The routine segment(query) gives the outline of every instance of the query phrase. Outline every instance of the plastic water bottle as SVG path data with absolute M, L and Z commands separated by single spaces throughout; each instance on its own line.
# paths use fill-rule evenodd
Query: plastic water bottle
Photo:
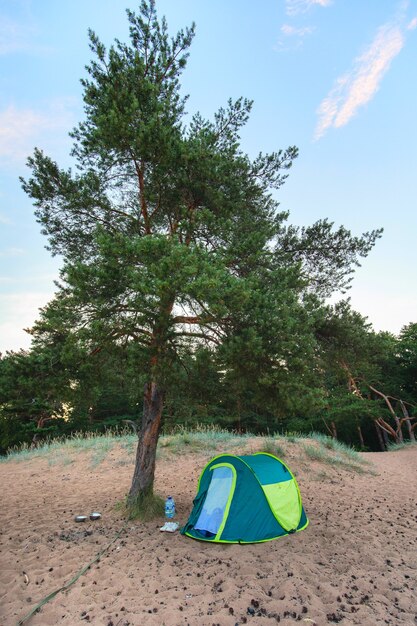
M 172 496 L 168 496 L 165 502 L 165 517 L 169 519 L 172 519 L 175 515 L 175 502 Z

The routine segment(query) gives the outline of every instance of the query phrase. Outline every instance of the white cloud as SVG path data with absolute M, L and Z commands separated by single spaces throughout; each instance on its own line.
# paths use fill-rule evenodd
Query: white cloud
M 6 216 L 2 214 L 0 214 L 0 224 L 8 225 L 12 224 L 11 219 Z
M 315 6 L 326 7 L 332 5 L 332 0 L 286 0 L 286 13 L 291 16 L 296 15 L 300 13 L 305 13 L 313 7 Z
M 0 158 L 6 159 L 19 160 L 28 154 L 33 146 L 33 142 L 38 134 L 49 126 L 50 122 L 48 118 L 30 109 L 17 109 L 13 106 L 9 106 L 6 110 L 0 112 Z
M 0 15 L 0 55 L 6 55 L 21 52 L 33 54 L 43 53 L 50 53 L 53 51 L 49 47 L 36 43 L 35 39 L 38 33 L 38 30 L 33 23 L 24 18 L 18 21 L 10 18 L 4 15 Z
M 314 31 L 314 27 L 310 26 L 298 28 L 287 24 L 285 24 L 281 27 L 281 31 L 284 35 L 288 36 L 292 36 L 303 37 L 310 34 Z
M 407 30 L 414 30 L 417 26 L 417 17 L 415 17 L 408 23 L 407 28 Z
M 319 117 L 315 133 L 315 139 L 321 138 L 330 127 L 338 128 L 347 124 L 358 111 L 362 107 L 370 101 L 378 90 L 381 82 L 389 68 L 393 59 L 398 55 L 405 43 L 404 33 L 400 26 L 395 23 L 390 23 L 380 27 L 373 41 L 365 52 L 354 60 L 352 70 L 338 78 L 328 95 L 321 103 L 318 110 Z
M 10 247 L 3 250 L 0 250 L 0 257 L 2 257 L 11 258 L 24 256 L 27 252 L 23 249 L 14 247 Z
M 316 29 L 312 26 L 300 27 L 295 27 L 288 24 L 284 24 L 280 29 L 282 34 L 284 35 L 285 39 L 281 39 L 274 45 L 274 49 L 279 52 L 281 52 L 298 49 L 302 47 L 304 38 L 312 33 Z M 292 43 L 288 44 L 289 40 Z
M 35 32 L 34 27 L 26 23 L 16 21 L 4 16 L 0 16 L 0 55 L 4 55 L 14 53 L 20 51 L 28 51 L 32 49 L 30 41 Z
M 10 162 L 20 162 L 26 159 L 36 144 L 43 146 L 52 140 L 56 142 L 57 136 L 67 136 L 67 132 L 73 127 L 74 119 L 71 110 L 72 101 L 58 100 L 50 103 L 40 112 L 33 109 L 19 109 L 12 105 L 0 112 L 0 159 L 6 164 Z

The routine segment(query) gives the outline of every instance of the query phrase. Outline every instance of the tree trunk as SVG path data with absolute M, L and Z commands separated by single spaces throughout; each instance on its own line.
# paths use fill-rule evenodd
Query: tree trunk
M 389 441 L 388 433 L 382 428 L 380 427 L 382 434 L 382 435 L 384 442 L 385 449 L 387 450 L 390 442 Z
M 156 382 L 145 383 L 144 396 L 143 414 L 137 450 L 135 468 L 131 486 L 128 498 L 128 506 L 131 507 L 141 502 L 143 498 L 153 493 L 153 489 L 157 443 L 160 431 L 163 406 L 163 393 Z
M 400 400 L 400 403 L 404 417 L 407 428 L 409 433 L 409 437 L 411 441 L 416 441 L 414 433 L 408 411 L 405 405 L 404 401 Z
M 400 419 L 395 414 L 394 418 L 397 428 L 396 433 L 397 431 L 397 435 L 398 443 L 402 443 L 404 441 L 404 437 L 402 431 L 402 425 Z
M 238 424 L 238 433 L 241 434 L 242 434 L 241 418 L 241 401 L 239 393 L 237 395 L 237 406 Z
M 389 410 L 395 422 L 396 426 L 396 442 L 403 442 L 403 436 L 401 428 L 401 422 L 395 412 L 388 396 L 376 389 L 372 385 L 368 385 L 371 390 L 378 395 L 383 398 L 386 403 Z
M 357 425 L 358 434 L 359 436 L 360 444 L 363 450 L 365 448 L 365 444 L 362 432 L 361 427 L 360 425 Z
M 383 435 L 382 434 L 381 429 L 377 421 L 375 420 L 374 422 L 377 434 L 378 440 L 380 445 L 381 451 L 386 451 L 386 447 L 384 441 Z
M 336 425 L 334 421 L 332 421 L 331 424 L 331 428 L 332 438 L 337 439 L 337 432 Z

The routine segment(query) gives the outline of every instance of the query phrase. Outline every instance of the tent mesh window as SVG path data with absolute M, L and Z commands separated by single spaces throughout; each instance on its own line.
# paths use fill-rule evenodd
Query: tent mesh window
M 207 536 L 216 535 L 219 529 L 223 519 L 227 503 L 228 502 L 233 482 L 233 473 L 231 467 L 217 467 L 212 470 L 212 476 L 205 501 L 202 510 L 194 528 L 200 531 Z

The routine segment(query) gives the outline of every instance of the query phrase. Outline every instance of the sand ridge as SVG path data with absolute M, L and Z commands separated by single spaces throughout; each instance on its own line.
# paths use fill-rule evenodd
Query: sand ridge
M 295 454 L 285 459 L 296 473 L 310 525 L 305 531 L 271 542 L 246 546 L 210 544 L 159 531 L 164 519 L 146 523 L 131 521 L 101 559 L 68 590 L 59 594 L 27 623 L 31 626 L 94 624 L 108 626 L 234 626 L 238 624 L 299 624 L 306 626 L 333 624 L 371 626 L 382 624 L 415 626 L 417 622 L 417 471 L 417 447 L 386 453 L 365 454 L 372 463 L 374 472 L 362 474 L 311 463 L 298 462 Z M 42 598 L 71 579 L 87 563 L 114 538 L 125 522 L 114 506 L 128 491 L 133 468 L 122 448 L 114 448 L 100 465 L 94 466 L 86 452 L 50 465 L 45 458 L 1 463 L 2 505 L 0 511 L 0 625 L 13 626 Z M 157 462 L 156 492 L 175 496 L 178 522 L 185 523 L 191 509 L 198 477 L 210 455 L 198 454 L 167 456 Z M 75 514 L 87 514 L 100 510 L 103 519 L 78 525 L 73 520 Z

